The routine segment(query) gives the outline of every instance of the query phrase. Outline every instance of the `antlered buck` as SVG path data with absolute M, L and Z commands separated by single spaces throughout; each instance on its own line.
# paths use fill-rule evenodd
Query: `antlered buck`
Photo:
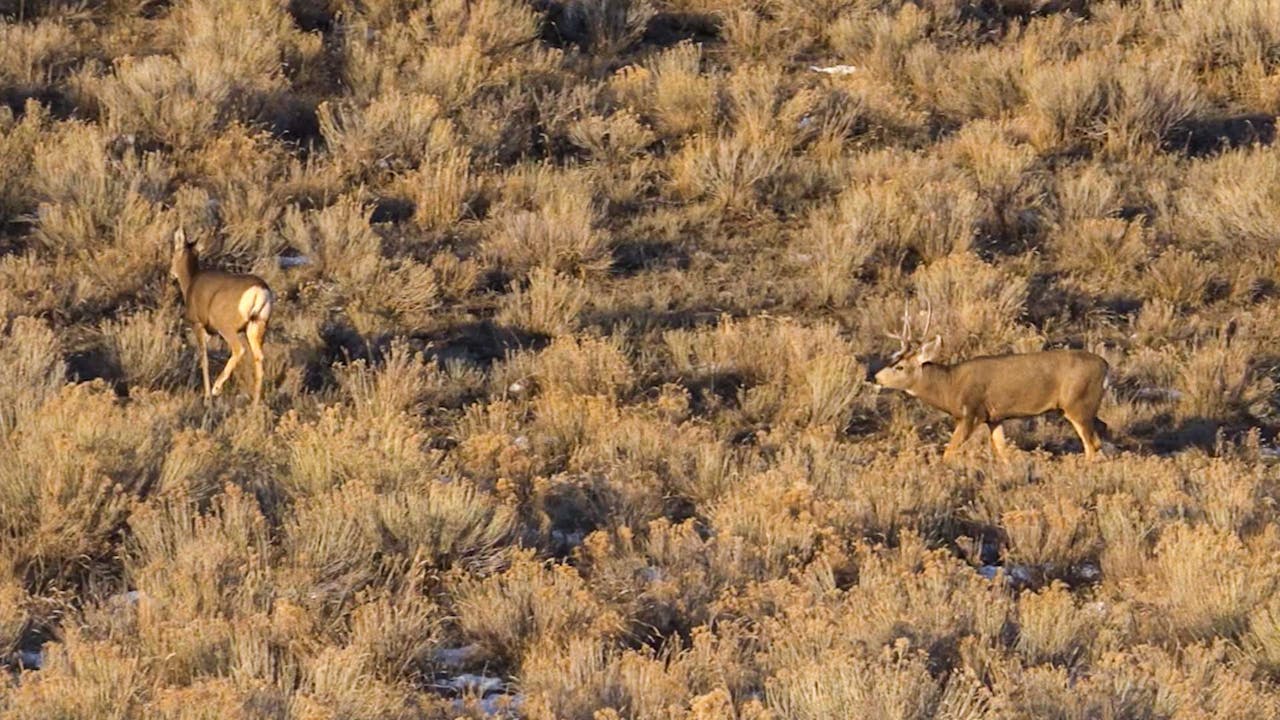
M 180 227 L 174 234 L 170 274 L 179 284 L 185 308 L 184 317 L 193 330 L 200 355 L 205 399 L 219 395 L 223 385 L 230 377 L 245 352 L 240 336 L 243 331 L 253 356 L 255 380 L 252 403 L 259 404 L 263 379 L 263 342 L 275 297 L 266 283 L 256 275 L 231 273 L 200 267 L 195 242 L 187 243 L 184 230 Z M 211 388 L 210 384 L 207 352 L 208 336 L 213 332 L 220 334 L 230 350 L 231 356 Z
M 1106 426 L 1097 416 L 1109 373 L 1108 362 L 1093 353 L 1079 350 L 1059 350 L 977 357 L 951 365 L 934 362 L 941 348 L 941 335 L 918 347 L 913 347 L 909 317 L 906 311 L 901 335 L 889 335 L 900 341 L 901 349 L 890 359 L 890 365 L 876 373 L 875 380 L 880 386 L 900 390 L 950 414 L 958 422 L 943 454 L 944 459 L 952 456 L 980 423 L 989 426 L 994 452 L 1002 459 L 1008 456 L 1002 420 L 1034 416 L 1055 410 L 1061 410 L 1081 438 L 1086 459 L 1094 460 L 1101 446 L 1097 430 L 1106 431 Z M 930 312 L 922 335 L 927 336 Z

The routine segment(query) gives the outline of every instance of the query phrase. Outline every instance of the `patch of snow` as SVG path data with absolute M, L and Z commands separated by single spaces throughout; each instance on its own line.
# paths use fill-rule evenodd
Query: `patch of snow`
M 140 591 L 134 590 L 113 595 L 107 598 L 107 604 L 115 607 L 136 605 L 143 596 Z
M 858 68 L 855 66 L 844 64 L 829 66 L 810 66 L 809 69 L 816 72 L 834 75 L 848 75 L 857 72 Z
M 448 679 L 435 683 L 436 689 L 451 691 L 460 694 L 469 693 L 484 696 L 494 693 L 501 693 L 505 688 L 506 684 L 502 679 L 493 677 L 468 673 L 464 673 Z
M 280 268 L 288 268 L 309 265 L 313 262 L 310 257 L 303 255 L 297 255 L 293 256 L 278 256 L 277 261 Z
M 1182 392 L 1174 388 L 1152 387 L 1145 387 L 1137 390 L 1133 395 L 1134 399 L 1152 402 L 1172 402 L 1181 400 L 1183 396 Z

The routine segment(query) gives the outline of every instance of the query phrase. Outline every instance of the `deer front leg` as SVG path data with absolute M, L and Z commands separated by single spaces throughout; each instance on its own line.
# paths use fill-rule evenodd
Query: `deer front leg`
M 971 416 L 963 415 L 958 421 L 951 438 L 944 450 L 943 455 L 944 460 L 950 459 L 969 437 L 975 428 L 976 424 Z
M 206 400 L 211 397 L 211 391 L 207 352 L 208 334 L 204 327 L 200 325 L 195 325 L 194 332 L 198 351 L 200 355 L 200 363 L 202 374 L 204 396 Z

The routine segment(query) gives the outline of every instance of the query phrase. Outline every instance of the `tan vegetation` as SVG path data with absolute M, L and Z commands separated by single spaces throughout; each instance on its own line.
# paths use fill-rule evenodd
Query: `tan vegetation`
M 1280 5 L 1276 1 L 778 0 L 431 0 L 0 0 L 0 700 L 0 718 L 680 718 L 1274 718 L 1280 705 L 1280 477 L 1275 460 L 1280 343 Z M 887 363 L 904 300 L 931 305 L 944 359 L 1075 347 L 1104 358 L 1112 379 L 1100 411 L 1117 449 L 1104 463 L 1084 463 L 1080 438 L 1058 417 L 1009 421 L 1007 464 L 973 441 L 944 464 L 939 455 L 952 425 L 943 413 L 868 382 Z M 275 293 L 259 405 L 228 391 L 209 403 L 168 265 L 176 226 L 200 241 L 207 265 L 260 277 Z M 234 387 L 252 387 L 252 366 L 242 363 Z

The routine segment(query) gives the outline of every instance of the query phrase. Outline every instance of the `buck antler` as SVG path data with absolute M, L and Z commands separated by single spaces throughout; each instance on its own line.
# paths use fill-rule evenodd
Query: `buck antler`
M 904 300 L 903 322 L 903 326 L 901 331 L 897 333 L 886 331 L 886 336 L 899 341 L 901 347 L 900 352 L 905 352 L 910 346 L 911 337 L 909 305 L 909 300 Z
M 898 333 L 888 332 L 884 333 L 889 337 L 898 340 L 901 346 L 899 353 L 903 353 L 910 349 L 913 338 L 911 323 L 910 300 L 904 300 L 903 323 L 902 331 Z M 931 301 L 926 296 L 925 300 L 926 308 L 923 314 L 925 315 L 924 326 L 921 334 L 921 338 L 927 338 L 932 319 L 932 308 Z

